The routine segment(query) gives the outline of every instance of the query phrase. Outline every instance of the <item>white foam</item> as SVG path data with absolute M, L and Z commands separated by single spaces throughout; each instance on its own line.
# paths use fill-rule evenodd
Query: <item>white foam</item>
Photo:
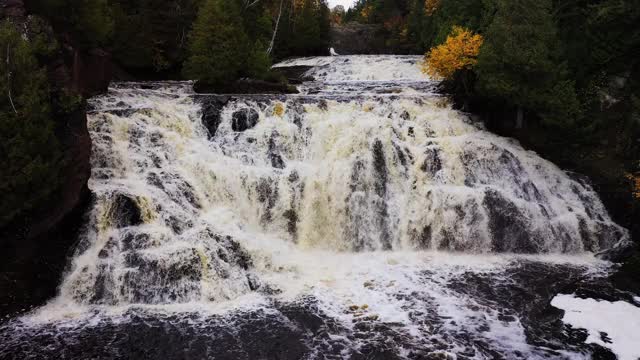
M 610 349 L 622 360 L 637 360 L 640 356 L 640 308 L 624 301 L 612 302 L 601 300 L 579 298 L 574 295 L 560 294 L 552 300 L 551 305 L 565 311 L 563 322 L 572 325 L 573 327 L 586 329 L 589 335 L 585 342 L 597 344 Z M 608 341 L 603 340 L 601 336 L 602 331 L 608 335 Z
M 314 66 L 304 75 L 311 76 L 318 81 L 329 82 L 368 81 L 428 81 L 429 77 L 421 71 L 420 64 L 423 59 L 422 56 L 374 55 L 353 55 L 351 56 L 336 56 L 305 58 L 288 60 L 274 65 L 274 68 L 280 68 L 298 66 Z

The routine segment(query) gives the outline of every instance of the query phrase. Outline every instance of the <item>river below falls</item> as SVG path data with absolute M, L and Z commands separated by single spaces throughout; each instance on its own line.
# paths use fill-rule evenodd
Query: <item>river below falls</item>
M 206 95 L 193 93 L 191 82 L 115 83 L 106 94 L 91 100 L 88 124 L 93 142 L 91 188 L 94 200 L 56 297 L 43 307 L 0 322 L 0 359 L 612 359 L 638 359 L 639 299 L 614 289 L 607 279 L 613 265 L 597 256 L 629 242 L 629 232 L 614 223 L 586 179 L 566 172 L 509 139 L 493 135 L 434 92 L 437 84 L 420 72 L 418 56 L 325 56 L 290 60 L 275 67 L 310 67 L 297 95 Z M 594 312 L 619 322 L 621 327 L 599 321 Z

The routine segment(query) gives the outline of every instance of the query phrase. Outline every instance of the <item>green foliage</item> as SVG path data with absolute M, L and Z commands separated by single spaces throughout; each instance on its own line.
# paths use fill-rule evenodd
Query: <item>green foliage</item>
M 198 80 L 211 85 L 224 85 L 244 76 L 266 80 L 281 79 L 271 72 L 271 55 L 278 58 L 296 55 L 307 55 L 324 53 L 328 50 L 329 36 L 330 11 L 324 1 L 312 0 L 304 0 L 296 10 L 296 3 L 291 0 L 284 0 L 273 51 L 270 55 L 266 50 L 272 38 L 276 20 L 280 11 L 280 0 L 258 2 L 252 5 L 234 0 L 207 0 L 200 7 L 193 29 L 189 35 L 188 57 L 184 65 L 183 72 L 185 77 Z
M 327 53 L 329 45 L 329 34 L 331 18 L 331 14 L 329 8 L 324 0 L 305 0 L 301 1 L 285 0 L 283 11 L 280 22 L 274 50 L 274 58 L 278 59 L 295 56 L 301 56 L 322 55 Z
M 0 178 L 0 192 L 4 198 L 0 205 L 0 228 L 17 217 L 43 204 L 58 184 L 60 153 L 54 133 L 54 123 L 51 118 L 49 90 L 45 70 L 38 65 L 36 56 L 40 50 L 21 37 L 9 23 L 3 22 L 0 26 L 0 108 Z M 42 43 L 34 39 L 33 44 Z
M 424 15 L 423 22 L 423 30 L 418 34 L 421 42 L 428 48 L 440 44 L 444 42 L 454 26 L 462 26 L 474 32 L 481 32 L 487 27 L 485 23 L 487 20 L 484 16 L 486 12 L 487 1 L 469 0 L 457 0 L 455 1 L 441 1 L 436 11 L 430 16 Z
M 200 80 L 209 84 L 221 84 L 228 83 L 238 78 L 247 63 L 248 47 L 248 38 L 243 27 L 239 4 L 236 0 L 208 0 L 202 5 L 189 40 L 189 57 L 184 66 L 184 73 L 186 77 Z
M 180 67 L 186 56 L 187 36 L 196 17 L 198 5 L 201 0 L 110 0 L 116 29 L 113 38 L 113 52 L 115 60 L 124 67 L 133 71 L 143 69 L 158 72 L 173 70 Z
M 267 53 L 266 48 L 261 41 L 257 41 L 251 48 L 247 61 L 246 73 L 249 77 L 257 79 L 266 80 L 269 78 L 269 74 L 271 70 L 271 59 Z
M 106 45 L 110 42 L 114 29 L 114 23 L 111 8 L 108 0 L 34 0 L 28 3 L 30 10 L 45 17 L 53 23 L 54 27 L 66 30 L 71 31 L 79 44 L 89 47 Z
M 552 17 L 550 0 L 495 0 L 495 15 L 485 34 L 486 41 L 481 49 L 476 69 L 478 80 L 477 89 L 480 94 L 487 97 L 500 99 L 510 104 L 536 112 L 549 124 L 568 126 L 575 120 L 578 109 L 578 105 L 573 82 L 568 78 L 566 66 L 563 62 Z

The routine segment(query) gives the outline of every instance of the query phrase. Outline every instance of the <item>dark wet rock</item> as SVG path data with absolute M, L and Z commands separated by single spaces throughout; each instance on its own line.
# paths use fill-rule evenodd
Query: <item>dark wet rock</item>
M 625 261 L 632 257 L 634 253 L 638 251 L 638 245 L 635 243 L 629 241 L 629 242 L 619 244 L 611 248 L 597 253 L 596 256 L 601 259 L 617 263 Z
M 298 216 L 295 210 L 291 209 L 284 212 L 283 216 L 287 221 L 287 229 L 288 233 L 292 235 L 295 239 L 295 237 L 297 233 L 297 228 Z
M 192 185 L 186 181 L 180 176 L 177 174 L 171 174 L 163 171 L 159 173 L 151 172 L 147 175 L 147 184 L 154 186 L 164 191 L 165 194 L 174 202 L 178 205 L 184 208 L 188 208 L 184 205 L 190 204 L 194 209 L 201 209 L 201 204 Z
M 166 255 L 159 255 L 137 252 L 129 252 L 125 254 L 124 260 L 128 270 L 124 273 L 122 293 L 130 302 L 152 304 L 184 301 L 199 294 L 199 281 L 202 275 L 203 264 L 195 249 L 185 248 Z
M 117 228 L 123 228 L 123 227 L 139 225 L 143 223 L 142 213 L 137 201 L 128 195 L 119 193 L 114 196 L 109 214 L 112 225 Z
M 483 203 L 489 217 L 489 226 L 492 236 L 492 251 L 499 252 L 530 253 L 535 253 L 539 250 L 534 243 L 527 224 L 526 218 L 515 205 L 496 190 L 490 189 L 485 192 Z
M 136 233 L 132 231 L 126 233 L 122 238 L 121 242 L 123 251 L 142 250 L 154 246 L 154 241 L 149 234 L 145 233 Z
M 429 173 L 432 177 L 436 175 L 436 173 L 442 169 L 442 164 L 438 150 L 435 148 L 427 148 L 425 155 L 425 159 L 420 168 L 423 171 Z
M 419 244 L 419 248 L 424 249 L 430 249 L 432 245 L 432 229 L 431 225 L 426 225 L 428 226 L 425 226 L 417 237 L 417 243 Z
M 197 101 L 201 104 L 202 112 L 201 120 L 203 124 L 208 131 L 210 139 L 214 138 L 221 121 L 221 112 L 231 98 L 227 96 L 207 96 L 205 97 L 196 97 Z
M 272 211 L 278 199 L 278 195 L 279 191 L 277 182 L 270 178 L 261 178 L 256 186 L 256 190 L 258 197 L 258 201 L 264 205 L 264 212 L 261 221 L 264 223 L 270 223 L 272 220 Z
M 293 170 L 290 174 L 288 178 L 288 180 L 290 183 L 294 183 L 298 182 L 300 178 L 298 172 L 295 170 Z
M 399 145 L 394 142 L 393 146 L 399 163 L 404 167 L 406 168 L 407 166 L 407 158 L 404 151 Z
M 285 162 L 279 152 L 278 148 L 276 144 L 277 133 L 273 133 L 269 140 L 268 156 L 270 160 L 272 167 L 279 169 L 284 169 L 286 166 Z
M 193 227 L 193 222 L 187 219 L 179 218 L 173 215 L 171 215 L 164 219 L 165 225 L 167 225 L 175 234 L 179 235 L 189 228 Z
M 373 159 L 373 167 L 375 175 L 375 191 L 379 196 L 384 197 L 386 193 L 387 179 L 388 175 L 384 151 L 382 142 L 378 139 L 376 139 L 373 145 L 372 153 Z
M 242 132 L 246 130 L 250 129 L 256 126 L 259 120 L 259 115 L 257 111 L 251 108 L 245 108 L 240 110 L 235 111 L 232 115 L 232 130 L 238 132 Z
M 236 240 L 229 236 L 214 235 L 213 237 L 220 247 L 225 254 L 224 258 L 226 259 L 225 261 L 244 270 L 247 270 L 254 265 L 250 255 Z M 218 252 L 218 256 L 220 256 L 221 252 Z
M 280 154 L 272 153 L 268 156 L 270 157 L 272 167 L 279 169 L 284 169 L 286 165 Z
M 127 118 L 138 112 L 141 109 L 129 108 L 121 108 L 119 109 L 115 109 L 103 111 L 105 113 L 109 113 L 115 115 L 119 117 Z
M 104 259 L 109 257 L 113 252 L 118 250 L 119 246 L 119 245 L 115 238 L 111 237 L 106 243 L 104 247 L 99 251 L 98 258 L 100 259 Z
M 162 180 L 158 174 L 154 172 L 150 172 L 147 176 L 147 184 L 154 186 L 160 189 L 164 190 L 164 186 Z

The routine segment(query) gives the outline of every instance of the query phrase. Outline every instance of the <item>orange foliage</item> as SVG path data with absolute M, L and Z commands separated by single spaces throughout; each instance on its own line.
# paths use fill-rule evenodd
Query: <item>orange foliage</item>
M 634 175 L 630 174 L 626 174 L 627 179 L 631 181 L 632 187 L 632 193 L 634 197 L 635 198 L 639 200 L 640 200 L 640 174 Z
M 443 78 L 447 79 L 452 77 L 456 71 L 464 69 L 471 69 L 477 62 L 477 57 L 484 39 L 481 35 L 473 33 L 469 30 L 459 26 L 454 26 L 452 31 L 447 38 L 445 43 L 431 49 L 425 56 L 425 61 L 422 66 L 422 71 L 435 78 Z
M 331 22 L 335 24 L 340 25 L 342 24 L 342 16 L 339 14 L 332 13 L 331 16 Z
M 371 4 L 367 4 L 363 9 L 362 8 L 361 15 L 364 19 L 369 20 L 369 17 L 372 15 L 373 11 L 373 7 Z
M 433 15 L 438 8 L 441 0 L 425 0 L 425 13 L 429 16 Z

